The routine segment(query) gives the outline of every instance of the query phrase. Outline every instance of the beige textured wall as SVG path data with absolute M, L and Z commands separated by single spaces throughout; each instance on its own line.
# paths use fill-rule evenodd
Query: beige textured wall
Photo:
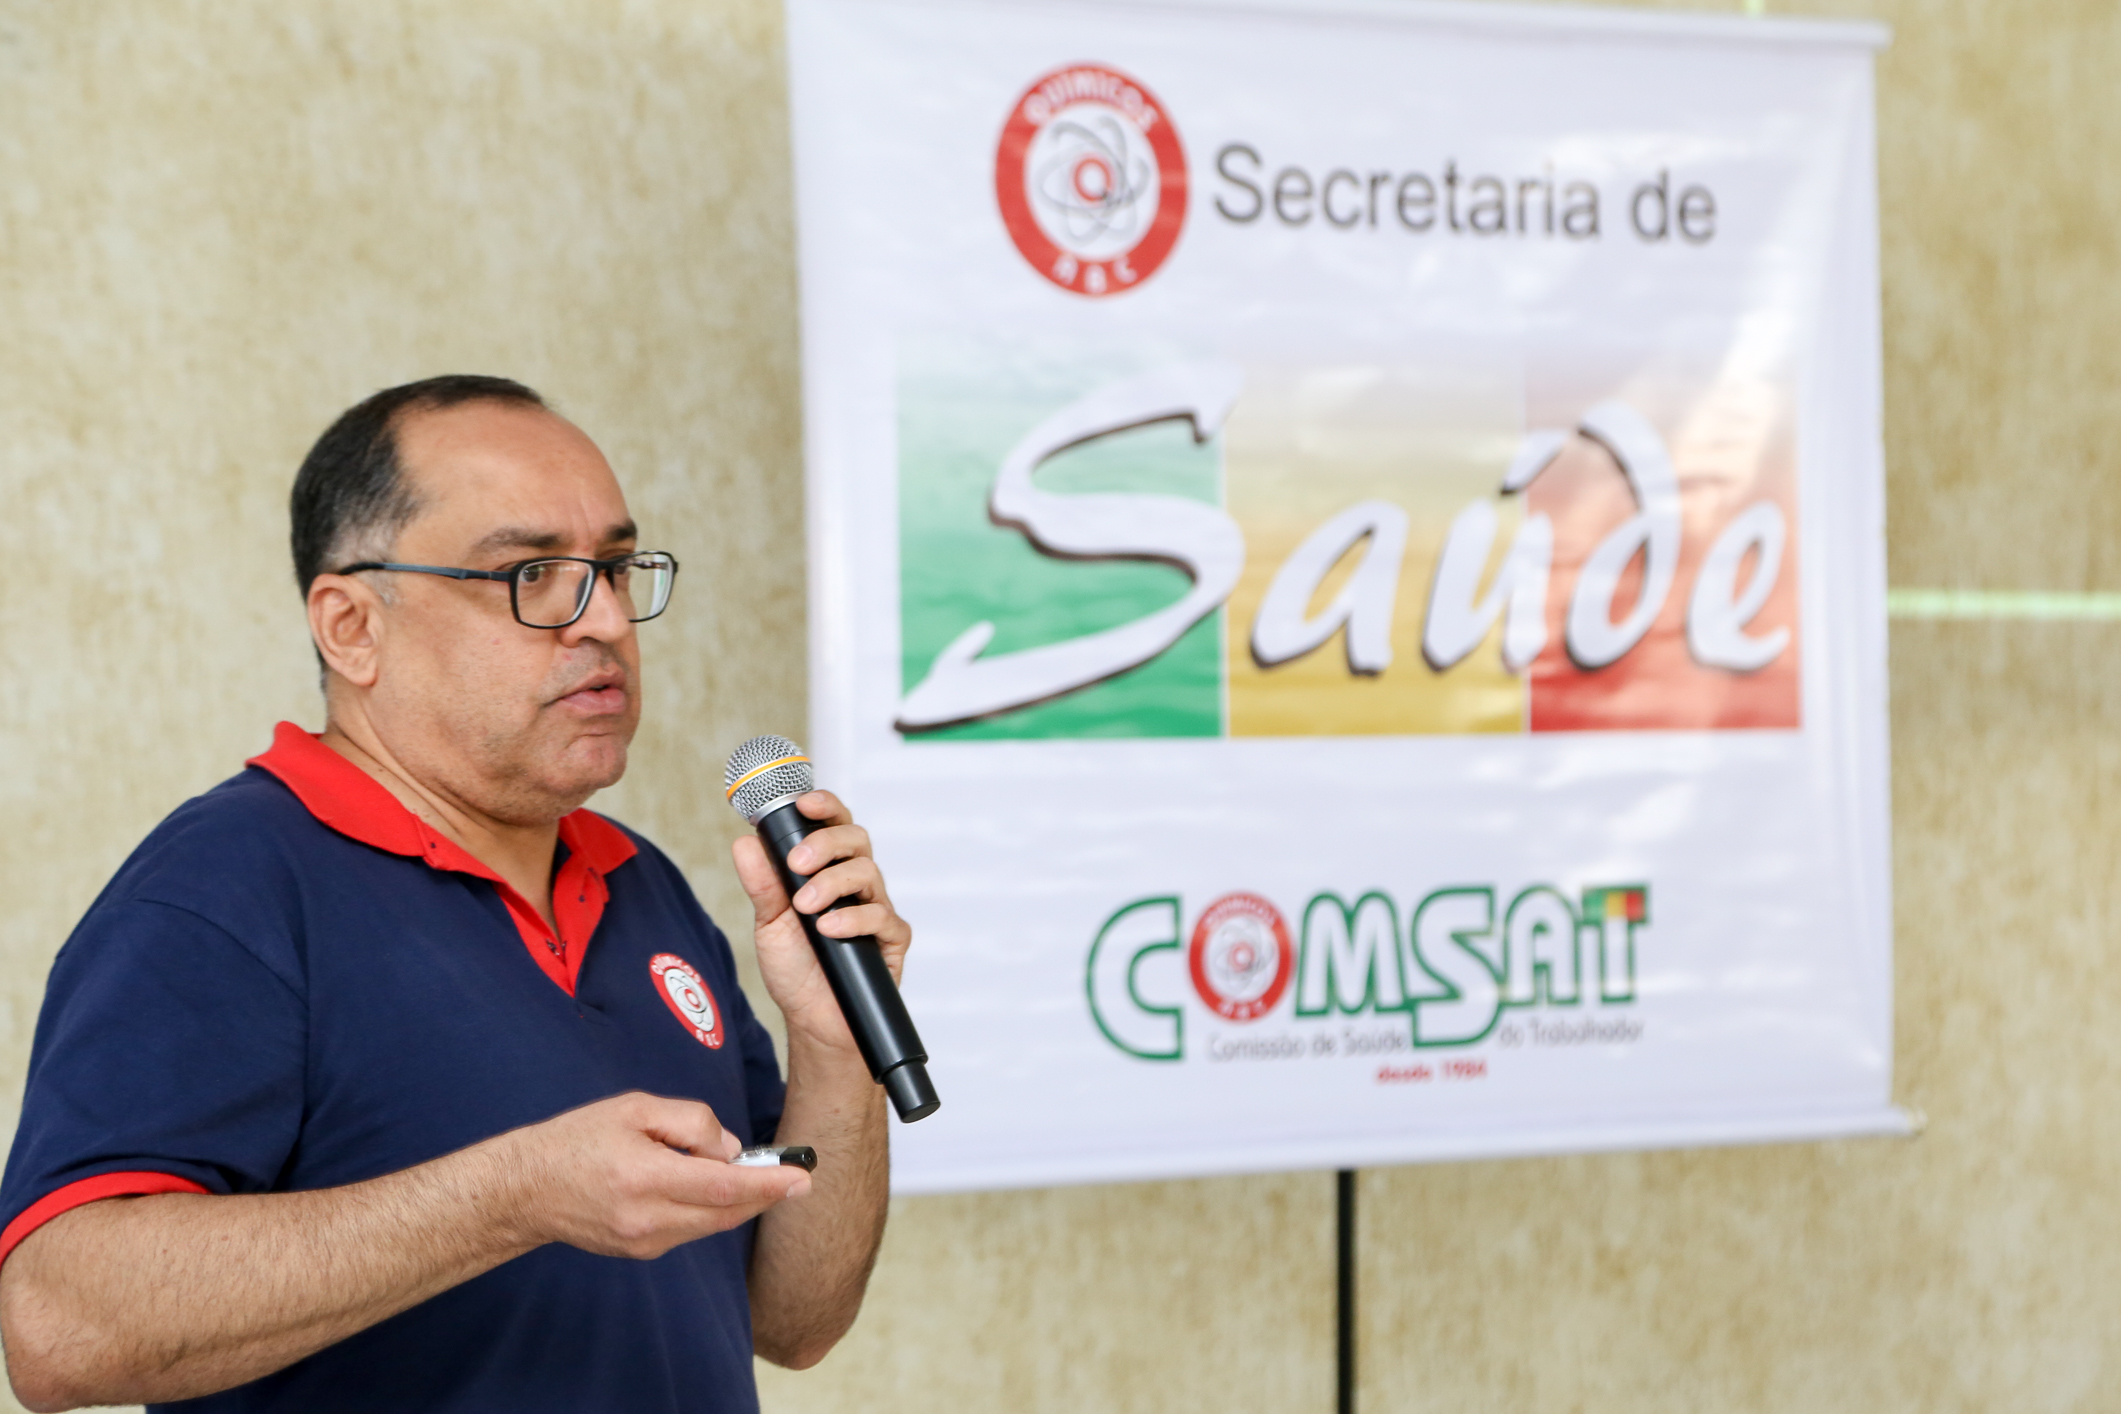
M 155 819 L 262 747 L 277 716 L 315 724 L 318 708 L 283 548 L 285 487 L 310 437 L 356 395 L 447 368 L 510 372 L 546 389 L 611 452 L 651 538 L 687 561 L 680 609 L 649 629 L 651 705 L 632 780 L 601 803 L 661 838 L 725 916 L 735 900 L 721 863 L 734 819 L 711 800 L 716 752 L 749 730 L 803 726 L 795 299 L 779 15 L 771 0 L 98 0 L 0 0 L 0 649 L 0 802 L 19 834 L 0 879 L 0 1105 L 16 1103 L 47 960 L 98 886 Z M 1922 1139 L 1401 1169 L 1363 1176 L 1362 1397 L 1367 1410 L 1772 1411 L 2063 1410 L 2112 1405 L 2121 1126 L 2107 1113 L 2121 1063 L 2111 1026 L 2121 970 L 2103 955 L 2121 921 L 2113 842 L 2121 825 L 2121 627 L 1897 624 L 1892 642 L 1901 1098 L 1931 1117 Z M 2107 0 L 1854 0 L 1819 12 L 1877 15 L 1898 30 L 1879 66 L 1892 574 L 1902 586 L 2121 588 L 2118 361 L 2121 16 Z M 862 1325 L 817 1372 L 763 1372 L 769 1410 L 1321 1411 L 1331 1408 L 1331 1177 L 1320 1174 L 901 1201 Z

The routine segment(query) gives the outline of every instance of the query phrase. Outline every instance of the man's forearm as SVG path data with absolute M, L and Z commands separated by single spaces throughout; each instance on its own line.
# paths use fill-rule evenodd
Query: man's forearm
M 734 1228 L 812 1185 L 799 1170 L 761 1170 L 730 1165 L 738 1146 L 705 1104 L 635 1093 L 611 1097 L 390 1176 L 335 1189 L 250 1196 L 175 1194 L 94 1202 L 55 1219 L 23 1241 L 0 1271 L 0 1324 L 15 1392 L 33 1408 L 175 1400 L 219 1391 L 266 1375 L 538 1246 L 555 1241 L 607 1256 L 652 1259 L 678 1245 Z
M 501 1192 L 511 1180 L 488 1146 L 479 1146 L 409 1170 L 352 1186 L 312 1192 L 225 1197 L 176 1194 L 95 1202 L 60 1216 L 27 1238 L 0 1270 L 0 1320 L 18 1396 L 35 1408 L 167 1401 L 203 1395 L 263 1376 L 489 1269 L 538 1244 L 484 1216 L 509 1210 Z
M 816 1364 L 848 1329 L 857 1315 L 882 1235 L 888 1202 L 888 1125 L 884 1095 L 857 1054 L 790 1037 L 788 1096 L 776 1143 L 812 1145 L 820 1154 L 811 1194 L 802 1204 L 779 1207 L 761 1216 L 751 1265 L 750 1286 L 755 1348 L 761 1356 L 794 1369 Z

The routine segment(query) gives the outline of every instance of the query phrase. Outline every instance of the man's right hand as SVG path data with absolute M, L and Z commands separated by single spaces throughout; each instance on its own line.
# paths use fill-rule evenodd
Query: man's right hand
M 488 1149 L 513 1200 L 506 1205 L 511 1234 L 526 1247 L 556 1240 L 598 1254 L 644 1259 L 658 1257 L 675 1246 L 738 1226 L 777 1203 L 809 1192 L 811 1177 L 802 1169 L 738 1167 L 730 1163 L 742 1147 L 705 1104 L 632 1093 L 599 1101 L 486 1141 L 471 1152 Z
M 53 1410 L 88 1404 L 162 1403 L 198 1397 L 256 1379 L 537 1247 L 557 1241 L 605 1255 L 649 1260 L 683 1243 L 729 1229 L 810 1188 L 810 1175 L 799 1169 L 734 1167 L 738 1144 L 705 1105 L 635 1093 L 599 1101 L 400 1172 L 334 1189 L 238 1196 L 177 1193 L 95 1201 L 62 1214 L 26 1237 L 0 1270 L 0 1329 L 14 1391 L 30 1409 Z

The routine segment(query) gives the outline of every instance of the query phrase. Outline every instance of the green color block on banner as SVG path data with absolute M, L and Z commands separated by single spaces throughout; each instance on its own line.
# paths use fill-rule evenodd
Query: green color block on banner
M 954 348 L 901 369 L 899 394 L 899 511 L 902 692 L 921 682 L 944 647 L 979 621 L 992 621 L 996 631 L 982 657 L 1036 647 L 1119 626 L 1177 602 L 1191 585 L 1184 571 L 1162 562 L 1124 559 L 1077 560 L 1046 555 L 1014 527 L 997 525 L 988 516 L 988 496 L 1003 459 L 1021 438 L 1048 415 L 1126 370 L 1053 365 Z M 913 741 L 1127 737 L 1214 737 L 1222 734 L 1222 624 L 1218 609 L 1149 663 L 1051 700 L 965 724 L 908 734 Z M 1220 448 L 1194 442 L 1189 424 L 1172 422 L 1131 429 L 1059 453 L 1035 473 L 1039 488 L 1054 493 L 1123 492 L 1174 495 L 1220 505 Z

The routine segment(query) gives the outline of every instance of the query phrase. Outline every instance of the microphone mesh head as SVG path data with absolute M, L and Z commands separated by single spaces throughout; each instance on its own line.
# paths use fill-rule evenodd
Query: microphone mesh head
M 725 794 L 735 809 L 754 825 L 773 802 L 810 791 L 814 785 L 814 772 L 810 761 L 793 741 L 777 735 L 763 734 L 746 741 L 729 758 L 725 772 Z

